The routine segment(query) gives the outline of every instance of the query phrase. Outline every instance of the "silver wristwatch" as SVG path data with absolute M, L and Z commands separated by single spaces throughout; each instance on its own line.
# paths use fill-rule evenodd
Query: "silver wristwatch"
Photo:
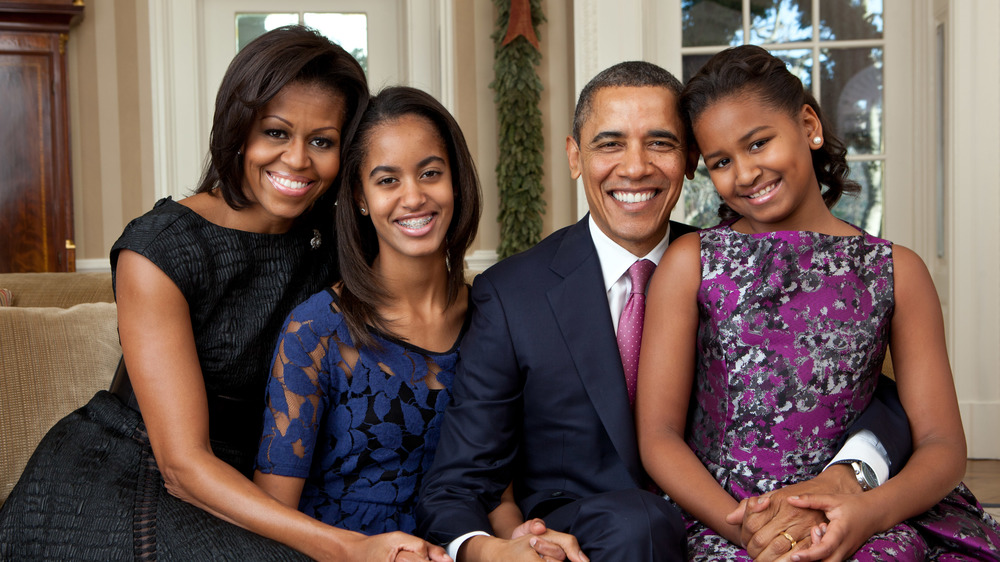
M 873 469 L 868 464 L 858 460 L 842 460 L 833 464 L 849 464 L 854 472 L 862 491 L 868 491 L 880 485 Z

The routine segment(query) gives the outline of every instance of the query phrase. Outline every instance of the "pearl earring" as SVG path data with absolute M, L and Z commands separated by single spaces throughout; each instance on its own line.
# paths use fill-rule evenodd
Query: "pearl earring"
M 822 137 L 818 136 L 817 136 L 812 139 L 813 143 L 819 145 L 823 141 Z

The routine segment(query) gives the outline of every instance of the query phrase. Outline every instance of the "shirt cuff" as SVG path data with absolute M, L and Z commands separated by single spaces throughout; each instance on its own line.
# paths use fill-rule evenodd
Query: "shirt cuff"
M 492 536 L 487 533 L 482 531 L 473 531 L 460 536 L 449 543 L 446 547 L 447 554 L 454 560 L 458 561 L 458 553 L 460 548 L 466 541 L 475 536 Z
M 869 465 L 873 470 L 878 480 L 879 485 L 883 484 L 888 478 L 889 472 L 889 464 L 888 453 L 872 431 L 865 429 L 852 434 L 845 444 L 824 469 L 825 470 L 832 465 L 842 461 L 860 461 Z

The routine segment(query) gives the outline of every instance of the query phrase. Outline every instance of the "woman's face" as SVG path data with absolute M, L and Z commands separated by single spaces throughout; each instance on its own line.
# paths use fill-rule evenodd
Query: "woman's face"
M 345 120 L 346 106 L 344 97 L 318 85 L 292 83 L 287 85 L 264 106 L 257 116 L 243 149 L 243 191 L 253 204 L 242 213 L 257 227 L 251 229 L 260 232 L 278 233 L 287 231 L 297 217 L 304 213 L 331 185 L 339 170 L 341 135 Z
M 371 218 L 378 237 L 380 260 L 387 260 L 393 256 L 406 257 L 420 257 L 442 253 L 446 234 L 451 223 L 454 210 L 454 198 L 450 163 L 446 146 L 434 125 L 427 119 L 414 115 L 406 115 L 372 128 L 367 146 L 367 153 L 361 169 L 362 192 L 357 199 L 358 206 Z

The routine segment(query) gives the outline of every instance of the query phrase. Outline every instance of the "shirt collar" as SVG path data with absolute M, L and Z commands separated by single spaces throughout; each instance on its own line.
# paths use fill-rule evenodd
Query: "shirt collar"
M 609 238 L 597 225 L 592 215 L 588 219 L 590 232 L 595 245 L 602 271 L 606 292 L 614 285 L 637 259 L 647 258 L 657 265 L 662 257 L 668 245 L 670 229 L 669 225 L 663 238 L 648 254 L 639 258 Z

